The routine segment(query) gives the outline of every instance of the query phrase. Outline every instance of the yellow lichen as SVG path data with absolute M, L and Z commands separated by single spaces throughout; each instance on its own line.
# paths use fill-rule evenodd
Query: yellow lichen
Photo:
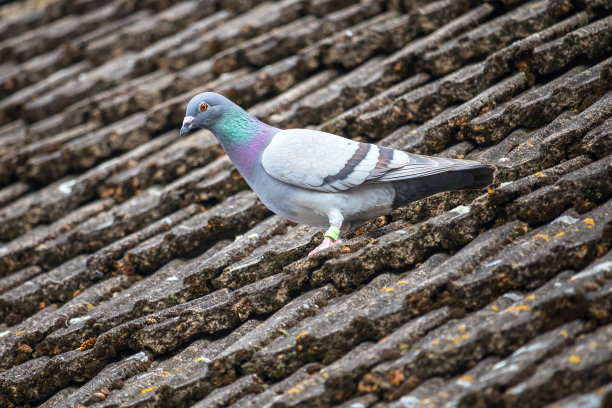
M 144 394 L 153 390 L 157 388 L 157 386 L 151 386 L 153 387 L 146 388 L 141 391 L 141 394 Z
M 18 350 L 24 353 L 30 354 L 34 350 L 28 345 L 23 343 L 19 343 L 18 346 Z
M 523 305 L 519 304 L 521 305 L 516 305 L 508 307 L 508 308 L 505 310 L 510 312 L 515 311 L 529 311 L 530 309 L 530 307 L 526 305 Z
M 96 341 L 96 337 L 91 337 L 86 340 L 80 345 L 80 350 L 84 351 L 93 347 Z
M 581 360 L 581 358 L 579 356 L 575 355 L 570 355 L 568 359 L 569 362 L 573 364 L 576 364 L 580 362 Z
M 302 338 L 306 336 L 309 333 L 305 331 L 300 333 L 299 333 L 296 338 L 297 341 L 298 339 L 298 341 Z
M 549 236 L 545 234 L 537 234 L 533 236 L 534 239 L 539 238 L 545 239 L 547 241 L 549 240 Z
M 566 234 L 564 232 L 560 232 L 558 233 L 553 237 L 557 238 L 562 236 Z
M 396 369 L 390 376 L 390 384 L 396 387 L 398 387 L 403 382 L 405 378 L 403 374 L 400 370 Z
M 594 220 L 591 218 L 585 218 L 583 221 L 585 225 L 586 225 L 588 229 L 591 229 L 595 224 Z

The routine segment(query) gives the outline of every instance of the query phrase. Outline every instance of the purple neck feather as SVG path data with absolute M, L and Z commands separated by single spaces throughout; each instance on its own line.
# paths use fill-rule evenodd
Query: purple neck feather
M 246 178 L 250 177 L 253 173 L 258 163 L 259 157 L 272 138 L 279 130 L 258 120 L 247 113 L 242 108 L 227 110 L 213 131 L 220 143 L 239 172 Z

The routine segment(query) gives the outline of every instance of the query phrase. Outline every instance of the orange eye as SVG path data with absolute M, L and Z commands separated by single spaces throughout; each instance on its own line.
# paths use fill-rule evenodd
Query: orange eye
M 206 111 L 208 109 L 208 105 L 206 103 L 202 103 L 199 108 L 201 112 L 202 111 Z

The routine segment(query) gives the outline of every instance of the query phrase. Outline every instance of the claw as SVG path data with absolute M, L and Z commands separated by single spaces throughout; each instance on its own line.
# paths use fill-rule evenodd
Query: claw
M 339 239 L 335 241 L 333 240 L 329 237 L 325 237 L 322 243 L 311 251 L 309 252 L 308 256 L 311 256 L 338 243 L 343 241 Z

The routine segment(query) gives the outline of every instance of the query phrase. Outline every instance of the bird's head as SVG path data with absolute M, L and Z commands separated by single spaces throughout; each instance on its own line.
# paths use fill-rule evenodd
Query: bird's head
M 180 132 L 181 137 L 193 129 L 206 129 L 214 131 L 215 127 L 223 118 L 226 112 L 234 108 L 239 107 L 223 96 L 212 92 L 207 92 L 196 95 L 192 98 L 188 104 L 186 112 Z

